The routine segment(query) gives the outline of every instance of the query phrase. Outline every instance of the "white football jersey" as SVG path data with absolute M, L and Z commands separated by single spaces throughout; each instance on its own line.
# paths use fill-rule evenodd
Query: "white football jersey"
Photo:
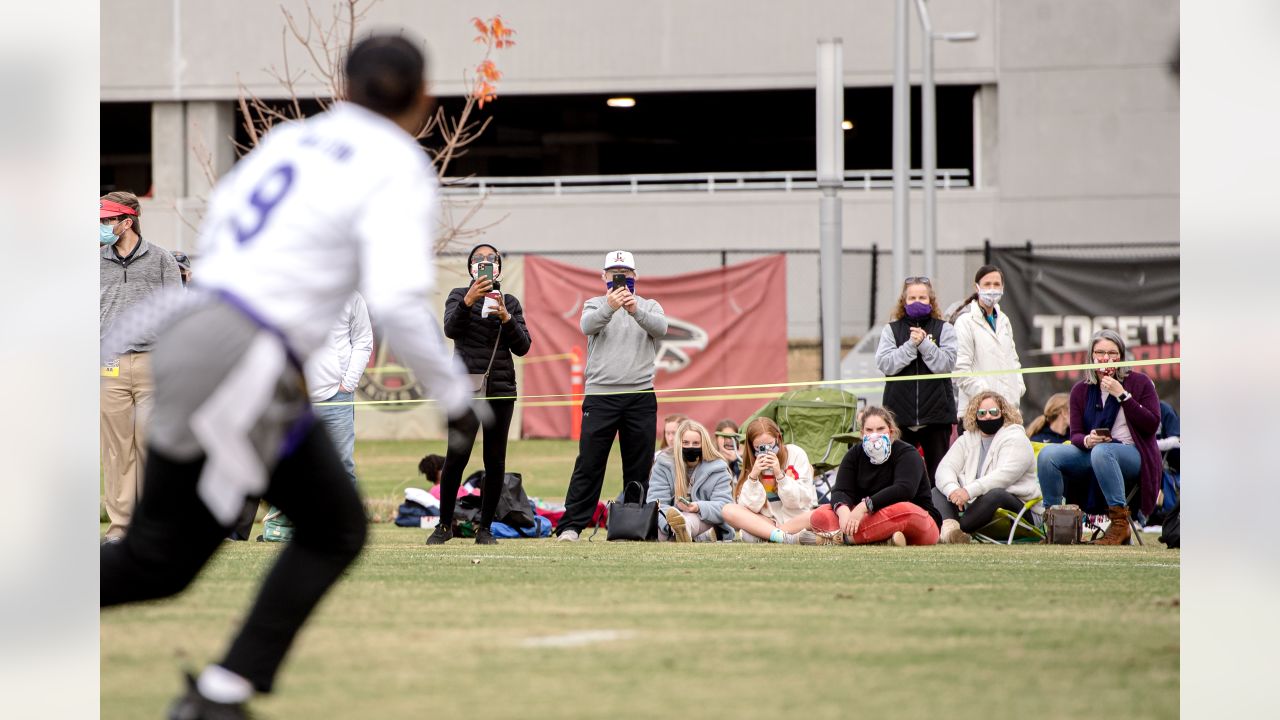
M 376 325 L 430 393 L 453 415 L 470 401 L 465 372 L 446 350 L 434 318 L 428 312 L 430 292 L 434 283 L 432 249 L 438 200 L 436 174 L 425 152 L 410 135 L 386 117 L 351 103 L 339 103 L 316 117 L 275 127 L 214 189 L 199 237 L 200 271 L 195 281 L 201 287 L 225 291 L 283 335 L 292 351 L 303 361 L 320 347 L 353 291 L 361 292 Z

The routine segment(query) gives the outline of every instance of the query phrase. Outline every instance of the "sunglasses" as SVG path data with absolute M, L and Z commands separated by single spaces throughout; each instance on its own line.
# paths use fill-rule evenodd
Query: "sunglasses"
M 904 283 L 905 285 L 916 284 L 922 284 L 931 285 L 931 279 L 925 276 L 913 276 L 905 279 Z
M 474 255 L 470 258 L 472 263 L 485 262 L 496 263 L 498 259 L 497 254 L 492 253 L 483 255 L 479 254 Z
M 997 408 L 992 409 L 980 409 L 976 410 L 976 417 L 980 419 L 983 418 L 999 418 L 1001 415 L 1001 410 Z
M 1093 357 L 1112 358 L 1119 358 L 1123 355 L 1118 351 L 1093 351 Z

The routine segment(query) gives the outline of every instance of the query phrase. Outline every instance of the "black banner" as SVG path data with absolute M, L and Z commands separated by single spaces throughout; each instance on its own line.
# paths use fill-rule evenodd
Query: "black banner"
M 1088 340 L 1095 331 L 1105 328 L 1116 330 L 1125 340 L 1130 360 L 1180 357 L 1180 313 L 1179 258 L 1176 247 L 1156 252 L 1135 249 L 1127 255 L 1116 252 L 1122 248 L 1099 250 L 1042 251 L 1031 248 L 991 248 L 991 263 L 1004 271 L 1006 287 L 1001 306 L 1008 313 L 1023 368 L 1090 363 Z M 1080 370 L 1024 375 L 1027 389 L 1021 407 L 1027 421 L 1040 415 L 1050 394 L 1068 391 L 1082 376 Z M 1180 364 L 1140 367 L 1155 382 L 1160 398 L 1179 410 Z

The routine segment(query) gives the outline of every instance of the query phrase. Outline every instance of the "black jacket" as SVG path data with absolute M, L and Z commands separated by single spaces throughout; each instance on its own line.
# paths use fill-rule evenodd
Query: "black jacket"
M 517 392 L 514 362 L 512 355 L 523 356 L 530 350 L 531 342 L 519 301 L 511 294 L 504 294 L 504 302 L 511 319 L 505 323 L 500 323 L 496 316 L 481 318 L 482 300 L 468 308 L 463 301 L 468 287 L 452 289 L 446 301 L 443 322 L 445 336 L 455 342 L 455 356 L 460 358 L 469 373 L 484 373 L 497 341 L 498 345 L 491 372 L 487 392 L 492 395 L 513 395 Z
M 839 467 L 831 496 L 833 509 L 842 504 L 853 506 L 870 496 L 875 509 L 879 510 L 900 502 L 910 502 L 925 510 L 940 527 L 942 519 L 932 500 L 932 487 L 924 462 L 916 448 L 900 439 L 893 442 L 890 458 L 881 465 L 872 464 L 859 443 L 853 446 L 846 454 Z
M 954 388 L 951 379 L 934 379 L 911 382 L 905 381 L 886 383 L 883 395 L 883 405 L 893 412 L 899 426 L 906 427 L 918 425 L 954 423 L 957 416 Z M 918 324 L 936 338 L 942 339 L 944 321 L 934 318 L 918 321 L 903 318 L 888 324 L 894 335 L 896 345 L 900 346 L 909 339 L 912 326 Z M 919 355 L 893 377 L 934 374 Z

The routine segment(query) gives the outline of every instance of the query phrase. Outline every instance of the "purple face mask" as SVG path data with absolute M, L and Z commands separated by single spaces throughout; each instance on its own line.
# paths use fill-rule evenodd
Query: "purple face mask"
M 907 316 L 913 319 L 921 319 L 929 316 L 931 312 L 931 306 L 929 303 L 913 302 L 905 306 Z
M 626 287 L 633 295 L 635 291 L 635 278 L 630 278 L 626 278 Z M 606 293 L 607 294 L 613 290 L 613 286 L 611 282 L 605 282 Z

